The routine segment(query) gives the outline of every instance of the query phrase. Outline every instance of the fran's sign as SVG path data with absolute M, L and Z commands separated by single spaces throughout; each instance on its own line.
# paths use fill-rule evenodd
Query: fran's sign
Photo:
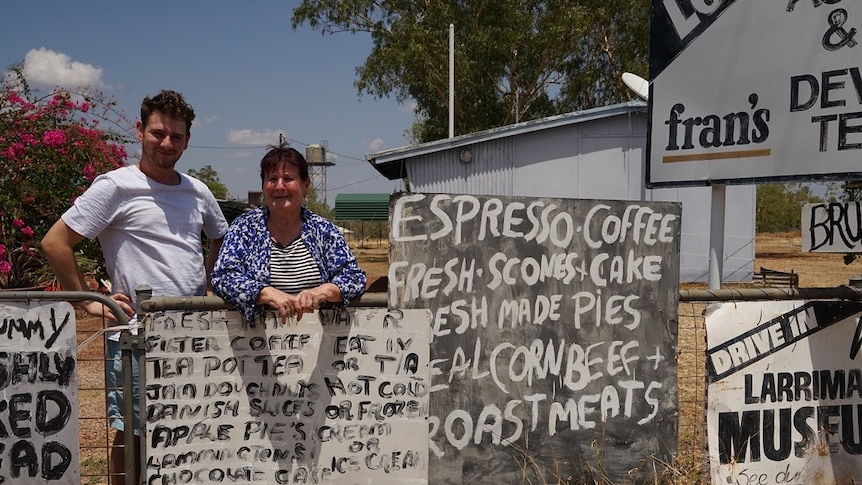
M 391 308 L 427 308 L 432 311 L 430 452 L 432 483 L 552 483 L 583 475 L 587 467 L 601 467 L 603 477 L 613 483 L 646 478 L 671 460 L 677 443 L 676 321 L 679 277 L 680 204 L 668 203 L 525 198 L 443 194 L 399 194 L 391 201 L 389 290 Z
M 855 0 L 653 0 L 653 20 L 651 34 L 649 163 L 646 182 L 649 187 L 746 183 L 769 181 L 859 178 L 862 138 L 862 3 Z
M 0 303 L 0 424 L 0 484 L 80 483 L 77 382 L 76 326 L 74 309 L 68 302 L 56 303 Z
M 431 319 L 427 310 L 335 309 L 304 315 L 297 325 L 282 325 L 271 311 L 253 325 L 247 325 L 235 311 L 168 311 L 151 313 L 146 323 L 146 483 L 363 484 L 427 483 L 428 471 L 429 328 Z
M 713 305 L 707 310 L 708 438 L 712 484 L 721 484 L 857 483 L 862 479 L 862 371 L 860 351 L 862 304 L 855 302 L 826 302 L 787 301 L 783 302 L 737 302 Z

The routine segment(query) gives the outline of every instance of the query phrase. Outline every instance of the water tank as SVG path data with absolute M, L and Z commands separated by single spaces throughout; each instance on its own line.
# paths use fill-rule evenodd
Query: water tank
M 305 157 L 308 164 L 311 165 L 322 165 L 326 163 L 326 157 L 325 150 L 323 146 L 318 144 L 313 144 L 306 147 L 306 153 Z

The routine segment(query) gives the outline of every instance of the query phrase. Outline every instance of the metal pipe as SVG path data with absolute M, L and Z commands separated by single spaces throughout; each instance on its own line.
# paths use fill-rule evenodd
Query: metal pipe
M 215 296 L 174 297 L 157 296 L 141 302 L 141 307 L 144 312 L 153 312 L 167 309 L 176 310 L 202 311 L 217 310 L 234 310 L 234 307 L 219 297 Z M 388 298 L 387 293 L 379 292 L 373 293 L 366 293 L 355 299 L 348 305 L 351 307 L 386 307 L 388 304 Z
M 817 299 L 862 300 L 862 288 L 843 285 L 838 287 L 812 288 L 756 288 L 722 289 L 713 290 L 707 289 L 679 290 L 679 302 L 740 301 L 749 300 L 753 301 L 772 300 Z M 150 312 L 168 309 L 175 310 L 233 310 L 232 306 L 220 298 L 213 296 L 203 297 L 184 298 L 178 297 L 155 297 L 143 303 L 143 308 Z M 388 294 L 384 292 L 364 293 L 350 303 L 349 307 L 389 307 Z
M 722 285 L 723 273 L 724 247 L 725 222 L 726 202 L 726 187 L 723 185 L 713 185 L 711 188 L 711 203 L 709 249 L 709 265 L 708 288 L 712 290 L 720 289 Z
M 134 404 L 133 385 L 131 377 L 132 361 L 133 356 L 130 349 L 134 344 L 134 337 L 127 332 L 122 332 L 120 336 L 121 356 L 121 361 L 123 376 L 123 418 L 124 422 L 123 443 L 124 447 L 123 451 L 124 459 L 124 481 L 125 485 L 136 485 L 135 482 L 136 463 L 134 449 Z M 113 454 L 117 450 L 112 450 Z
M 108 307 L 117 318 L 117 324 L 121 326 L 128 326 L 128 319 L 119 304 L 107 295 L 101 293 L 77 291 L 59 291 L 55 292 L 37 291 L 2 291 L 0 294 L 0 301 L 11 300 L 31 300 L 64 301 L 70 302 L 77 301 L 84 301 L 88 300 L 97 301 Z
M 815 288 L 759 288 L 688 290 L 680 290 L 680 302 L 737 301 L 788 300 L 808 300 L 821 299 L 858 300 L 862 299 L 862 289 L 849 286 L 841 286 L 837 287 Z
M 449 26 L 449 134 L 449 138 L 454 137 L 455 107 L 454 109 L 455 94 L 454 49 L 454 24 L 450 23 Z

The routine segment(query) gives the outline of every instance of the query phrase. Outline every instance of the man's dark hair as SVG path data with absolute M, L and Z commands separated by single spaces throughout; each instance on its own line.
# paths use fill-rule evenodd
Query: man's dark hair
M 192 123 L 195 118 L 195 114 L 192 106 L 186 102 L 181 94 L 172 90 L 163 90 L 153 97 L 145 97 L 141 105 L 141 122 L 145 128 L 152 113 L 159 112 L 169 117 L 180 120 L 185 121 L 187 132 L 189 136 Z

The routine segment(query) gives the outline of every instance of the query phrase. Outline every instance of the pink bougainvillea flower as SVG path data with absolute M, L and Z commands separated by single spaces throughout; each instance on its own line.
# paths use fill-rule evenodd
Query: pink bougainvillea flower
M 0 260 L 5 259 L 6 253 L 6 247 L 1 242 L 0 244 Z
M 10 273 L 12 269 L 12 268 L 11 264 L 7 261 L 3 260 L 5 261 L 0 261 L 0 274 L 4 274 L 5 275 Z
M 66 143 L 66 137 L 64 132 L 59 130 L 49 130 L 44 133 L 42 138 L 42 142 L 47 146 L 53 148 L 58 148 L 64 146 Z
M 19 218 L 15 218 L 14 220 L 13 218 L 13 224 L 18 228 L 22 228 L 25 224 L 23 220 Z
M 24 226 L 26 227 L 21 228 L 21 232 L 27 236 L 32 238 L 34 236 L 34 232 L 32 228 L 28 226 Z
M 11 144 L 7 150 L 6 156 L 11 159 L 16 159 L 20 155 L 24 154 L 26 151 L 26 147 L 24 143 L 18 142 L 14 142 L 16 143 Z
M 89 164 L 84 167 L 83 172 L 82 174 L 85 179 L 86 180 L 91 182 L 96 176 L 96 171 L 92 164 Z

